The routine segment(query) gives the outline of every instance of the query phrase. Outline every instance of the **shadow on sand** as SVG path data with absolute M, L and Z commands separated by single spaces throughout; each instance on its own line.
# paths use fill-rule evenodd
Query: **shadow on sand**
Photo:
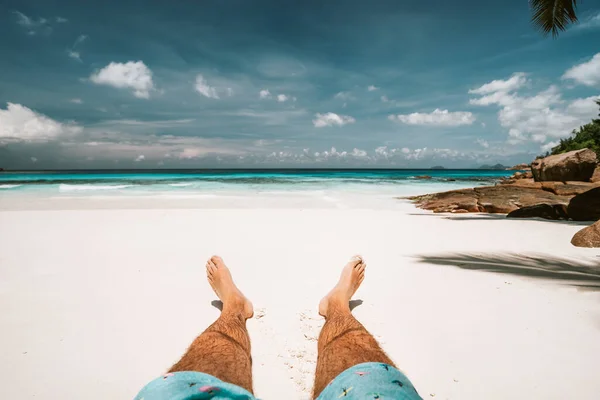
M 423 213 L 412 213 L 408 215 L 414 216 L 435 217 L 455 221 L 478 221 L 476 220 L 485 221 L 493 220 L 500 221 L 529 221 L 549 223 L 568 225 L 585 227 L 594 223 L 596 221 L 575 221 L 555 220 L 551 220 L 540 218 L 507 218 L 505 214 L 488 214 L 484 213 L 464 214 L 438 213 L 433 213 L 429 214 Z
M 212 302 L 211 300 L 211 305 L 216 308 L 220 311 L 222 312 L 223 310 L 223 304 L 221 300 L 213 300 Z
M 359 299 L 355 299 L 357 300 L 350 300 L 349 305 L 351 311 L 355 309 L 357 307 L 363 304 L 363 300 Z M 213 300 L 212 302 L 211 300 L 211 305 L 216 308 L 222 312 L 223 308 L 223 304 L 222 301 L 218 300 Z
M 357 300 L 350 300 L 349 305 L 351 311 L 355 309 L 357 307 L 363 304 L 363 300 L 359 299 L 355 299 Z
M 471 270 L 475 270 L 507 274 L 537 279 L 556 280 L 583 290 L 600 290 L 600 259 L 585 261 L 554 257 L 543 255 L 497 254 L 481 254 L 453 253 L 438 255 L 424 255 L 416 257 L 419 262 L 437 265 L 451 266 Z

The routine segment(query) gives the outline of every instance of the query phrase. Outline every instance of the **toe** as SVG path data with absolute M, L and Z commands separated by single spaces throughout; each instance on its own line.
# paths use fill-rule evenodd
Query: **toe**
M 366 264 L 363 262 L 361 262 L 361 263 L 356 266 L 358 267 L 356 267 L 359 273 L 364 273 L 365 267 L 366 269 Z
M 348 263 L 347 266 L 353 269 L 355 269 L 361 264 L 361 260 L 356 259 L 352 258 Z
M 211 275 L 215 273 L 216 271 L 216 267 L 214 263 L 211 263 L 213 262 L 209 260 L 206 265 L 207 273 L 211 274 Z
M 219 264 L 223 264 L 223 261 L 221 257 L 216 255 L 215 255 L 210 259 L 218 268 Z

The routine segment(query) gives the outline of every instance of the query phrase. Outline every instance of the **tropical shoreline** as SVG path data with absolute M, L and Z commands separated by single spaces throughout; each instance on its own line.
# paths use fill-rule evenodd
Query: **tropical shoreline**
M 353 311 L 425 397 L 472 399 L 502 399 L 518 393 L 519 398 L 562 398 L 574 395 L 582 399 L 594 399 L 600 388 L 593 369 L 600 354 L 596 321 L 600 313 L 600 274 L 597 270 L 597 251 L 572 247 L 567 240 L 582 227 L 581 223 L 499 219 L 485 215 L 436 215 L 384 194 L 341 197 L 338 203 L 295 193 L 282 192 L 264 197 L 244 196 L 182 199 L 88 196 L 26 202 L 23 196 L 0 196 L 0 242 L 3 246 L 0 293 L 3 362 L 0 371 L 8 382 L 43 382 L 44 386 L 11 384 L 0 387 L 0 397 L 17 398 L 52 393 L 59 398 L 132 398 L 145 383 L 163 372 L 181 355 L 192 339 L 215 319 L 219 311 L 210 305 L 214 297 L 202 271 L 203 260 L 216 253 L 224 256 L 241 288 L 251 299 L 260 318 L 248 321 L 252 340 L 256 394 L 260 398 L 308 399 L 316 361 L 316 339 L 323 321 L 316 313 L 317 301 L 337 278 L 340 266 L 352 255 L 360 252 L 368 262 L 367 279 L 355 297 L 363 303 Z M 569 381 L 569 386 L 539 384 L 543 381 Z M 517 383 L 503 384 L 519 375 Z

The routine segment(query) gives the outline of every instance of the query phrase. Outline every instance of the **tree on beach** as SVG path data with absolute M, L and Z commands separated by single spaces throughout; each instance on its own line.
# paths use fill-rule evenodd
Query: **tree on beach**
M 587 124 L 572 132 L 571 136 L 565 139 L 561 139 L 559 144 L 550 150 L 552 151 L 546 155 L 553 155 L 581 149 L 588 148 L 596 152 L 596 154 L 600 155 L 600 119 L 593 119 L 592 122 Z M 594 102 L 600 107 L 600 98 Z
M 578 21 L 575 10 L 577 5 L 577 0 L 530 0 L 530 7 L 532 11 L 532 23 L 545 35 L 552 33 L 552 37 L 557 37 L 560 31 L 565 31 L 567 26 Z

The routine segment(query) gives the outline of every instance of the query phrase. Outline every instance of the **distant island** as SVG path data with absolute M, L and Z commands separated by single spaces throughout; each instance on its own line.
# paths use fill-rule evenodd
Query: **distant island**
M 479 167 L 479 169 L 492 170 L 505 170 L 510 168 L 501 164 L 497 164 L 495 165 L 483 165 Z
M 441 166 L 436 166 L 429 168 L 432 170 L 442 170 L 446 169 L 445 167 Z

